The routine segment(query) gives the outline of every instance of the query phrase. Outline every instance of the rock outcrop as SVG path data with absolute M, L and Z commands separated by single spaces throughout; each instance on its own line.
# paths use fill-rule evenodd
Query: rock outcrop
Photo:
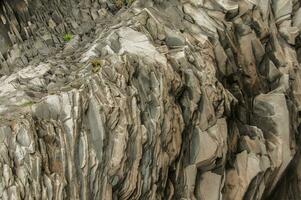
M 301 56 L 301 2 L 296 0 L 138 0 L 133 1 L 91 0 L 2 0 L 0 14 L 0 199 L 199 199 L 203 200 L 300 199 L 301 187 L 299 180 L 301 176 L 300 138 L 301 86 L 300 60 Z

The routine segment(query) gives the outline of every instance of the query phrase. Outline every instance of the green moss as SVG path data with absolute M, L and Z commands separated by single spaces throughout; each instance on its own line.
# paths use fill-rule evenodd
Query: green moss
M 64 35 L 63 38 L 65 42 L 69 42 L 72 38 L 72 35 L 68 33 Z
M 35 103 L 31 101 L 26 101 L 28 102 L 25 102 L 20 105 L 22 107 L 26 107 L 31 106 Z
M 135 0 L 127 0 L 127 5 L 131 5 Z

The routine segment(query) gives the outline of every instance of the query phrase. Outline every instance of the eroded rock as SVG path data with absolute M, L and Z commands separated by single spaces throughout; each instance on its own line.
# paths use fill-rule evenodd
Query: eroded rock
M 219 1 L 166 1 L 138 0 L 131 2 L 77 0 L 67 1 L 20 1 L 1 1 L 0 17 L 0 148 L 0 199 L 202 199 L 206 200 L 277 199 L 299 199 L 300 157 L 299 138 L 300 124 L 300 58 L 300 3 L 293 0 L 253 1 Z M 67 34 L 71 35 L 70 41 L 63 38 Z

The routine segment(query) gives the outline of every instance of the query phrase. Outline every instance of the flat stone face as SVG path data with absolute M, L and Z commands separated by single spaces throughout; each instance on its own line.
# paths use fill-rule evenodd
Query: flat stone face
M 241 199 L 246 195 L 248 187 L 251 185 L 251 181 L 252 181 L 258 176 L 261 171 L 260 164 L 262 162 L 255 154 L 251 153 L 249 154 L 245 151 L 243 151 L 243 152 L 237 155 L 235 163 L 235 170 L 231 170 L 227 171 L 227 177 L 225 185 L 225 188 L 226 192 L 224 198 L 227 199 Z
M 198 25 L 206 30 L 210 33 L 215 34 L 217 33 L 217 25 L 215 21 L 211 20 L 207 13 L 202 11 L 202 9 L 196 8 L 194 7 L 190 4 L 185 4 L 184 7 L 184 12 L 191 16 L 195 21 Z
M 195 161 L 192 161 L 198 166 L 202 166 L 206 161 L 207 163 L 211 161 L 216 157 L 217 147 L 218 144 L 217 143 L 213 138 L 211 138 L 207 132 L 200 132 L 202 131 L 198 132 L 196 137 L 192 139 L 196 142 L 195 147 L 193 147 L 191 155 L 195 155 Z
M 292 12 L 292 1 L 286 0 L 274 0 L 272 6 L 273 4 L 273 10 L 275 13 L 276 20 L 280 21 L 278 20 L 285 18 L 289 18 L 289 16 Z
M 200 178 L 199 183 L 196 187 L 197 192 L 199 197 L 202 199 L 215 200 L 219 200 L 221 195 L 221 190 L 220 186 L 222 181 L 222 176 L 211 172 L 210 171 L 203 174 L 202 174 Z
M 174 30 L 166 29 L 166 39 L 165 39 L 167 46 L 171 47 L 169 48 L 174 48 L 181 47 L 185 45 L 185 39 L 180 33 L 176 33 Z
M 11 45 L 10 41 L 7 34 L 7 27 L 2 24 L 0 20 L 0 50 L 1 54 L 5 54 L 10 47 Z
M 255 123 L 262 129 L 264 133 L 268 133 L 266 137 L 269 142 L 269 134 L 273 135 L 270 141 L 276 146 L 276 150 L 272 151 L 277 151 L 276 155 L 271 160 L 279 167 L 279 171 L 275 182 L 277 181 L 290 162 L 293 157 L 290 151 L 290 127 L 288 119 L 289 119 L 289 113 L 287 107 L 286 100 L 284 94 L 279 94 L 275 93 L 277 94 L 272 94 L 260 95 L 255 99 L 254 104 L 254 108 L 257 119 Z M 270 107 L 269 111 L 263 111 L 259 108 L 263 105 L 261 104 L 266 104 L 266 107 Z M 277 138 L 277 140 L 274 139 Z
M 154 46 L 150 43 L 148 39 L 145 35 L 138 32 L 130 28 L 123 28 L 118 31 L 119 39 L 119 40 L 121 47 L 119 54 L 123 54 L 126 52 L 132 54 L 138 55 L 139 56 L 143 56 L 145 60 L 146 59 L 150 61 L 155 61 L 159 63 L 164 64 L 166 63 L 166 58 L 160 54 L 159 53 Z
M 161 199 L 222 200 L 300 199 L 301 187 L 299 183 L 301 175 L 300 149 L 298 143 L 300 127 L 301 89 L 300 56 L 300 3 L 294 0 L 247 0 L 243 1 L 225 0 L 206 1 L 196 0 L 165 1 L 161 0 L 109 1 L 76 0 L 64 1 L 15 0 L 0 2 L 0 16 L 0 199 L 101 199 L 110 200 Z

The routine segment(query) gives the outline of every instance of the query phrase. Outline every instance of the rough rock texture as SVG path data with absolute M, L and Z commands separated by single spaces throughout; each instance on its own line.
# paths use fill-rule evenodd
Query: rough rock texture
M 247 199 L 301 199 L 301 158 L 300 154 L 301 80 L 300 66 L 301 50 L 301 2 L 297 0 L 140 0 L 133 1 L 85 0 L 1 0 L 0 7 L 0 199 L 167 199 L 236 200 Z M 64 41 L 64 36 L 67 32 L 72 36 L 70 41 Z

